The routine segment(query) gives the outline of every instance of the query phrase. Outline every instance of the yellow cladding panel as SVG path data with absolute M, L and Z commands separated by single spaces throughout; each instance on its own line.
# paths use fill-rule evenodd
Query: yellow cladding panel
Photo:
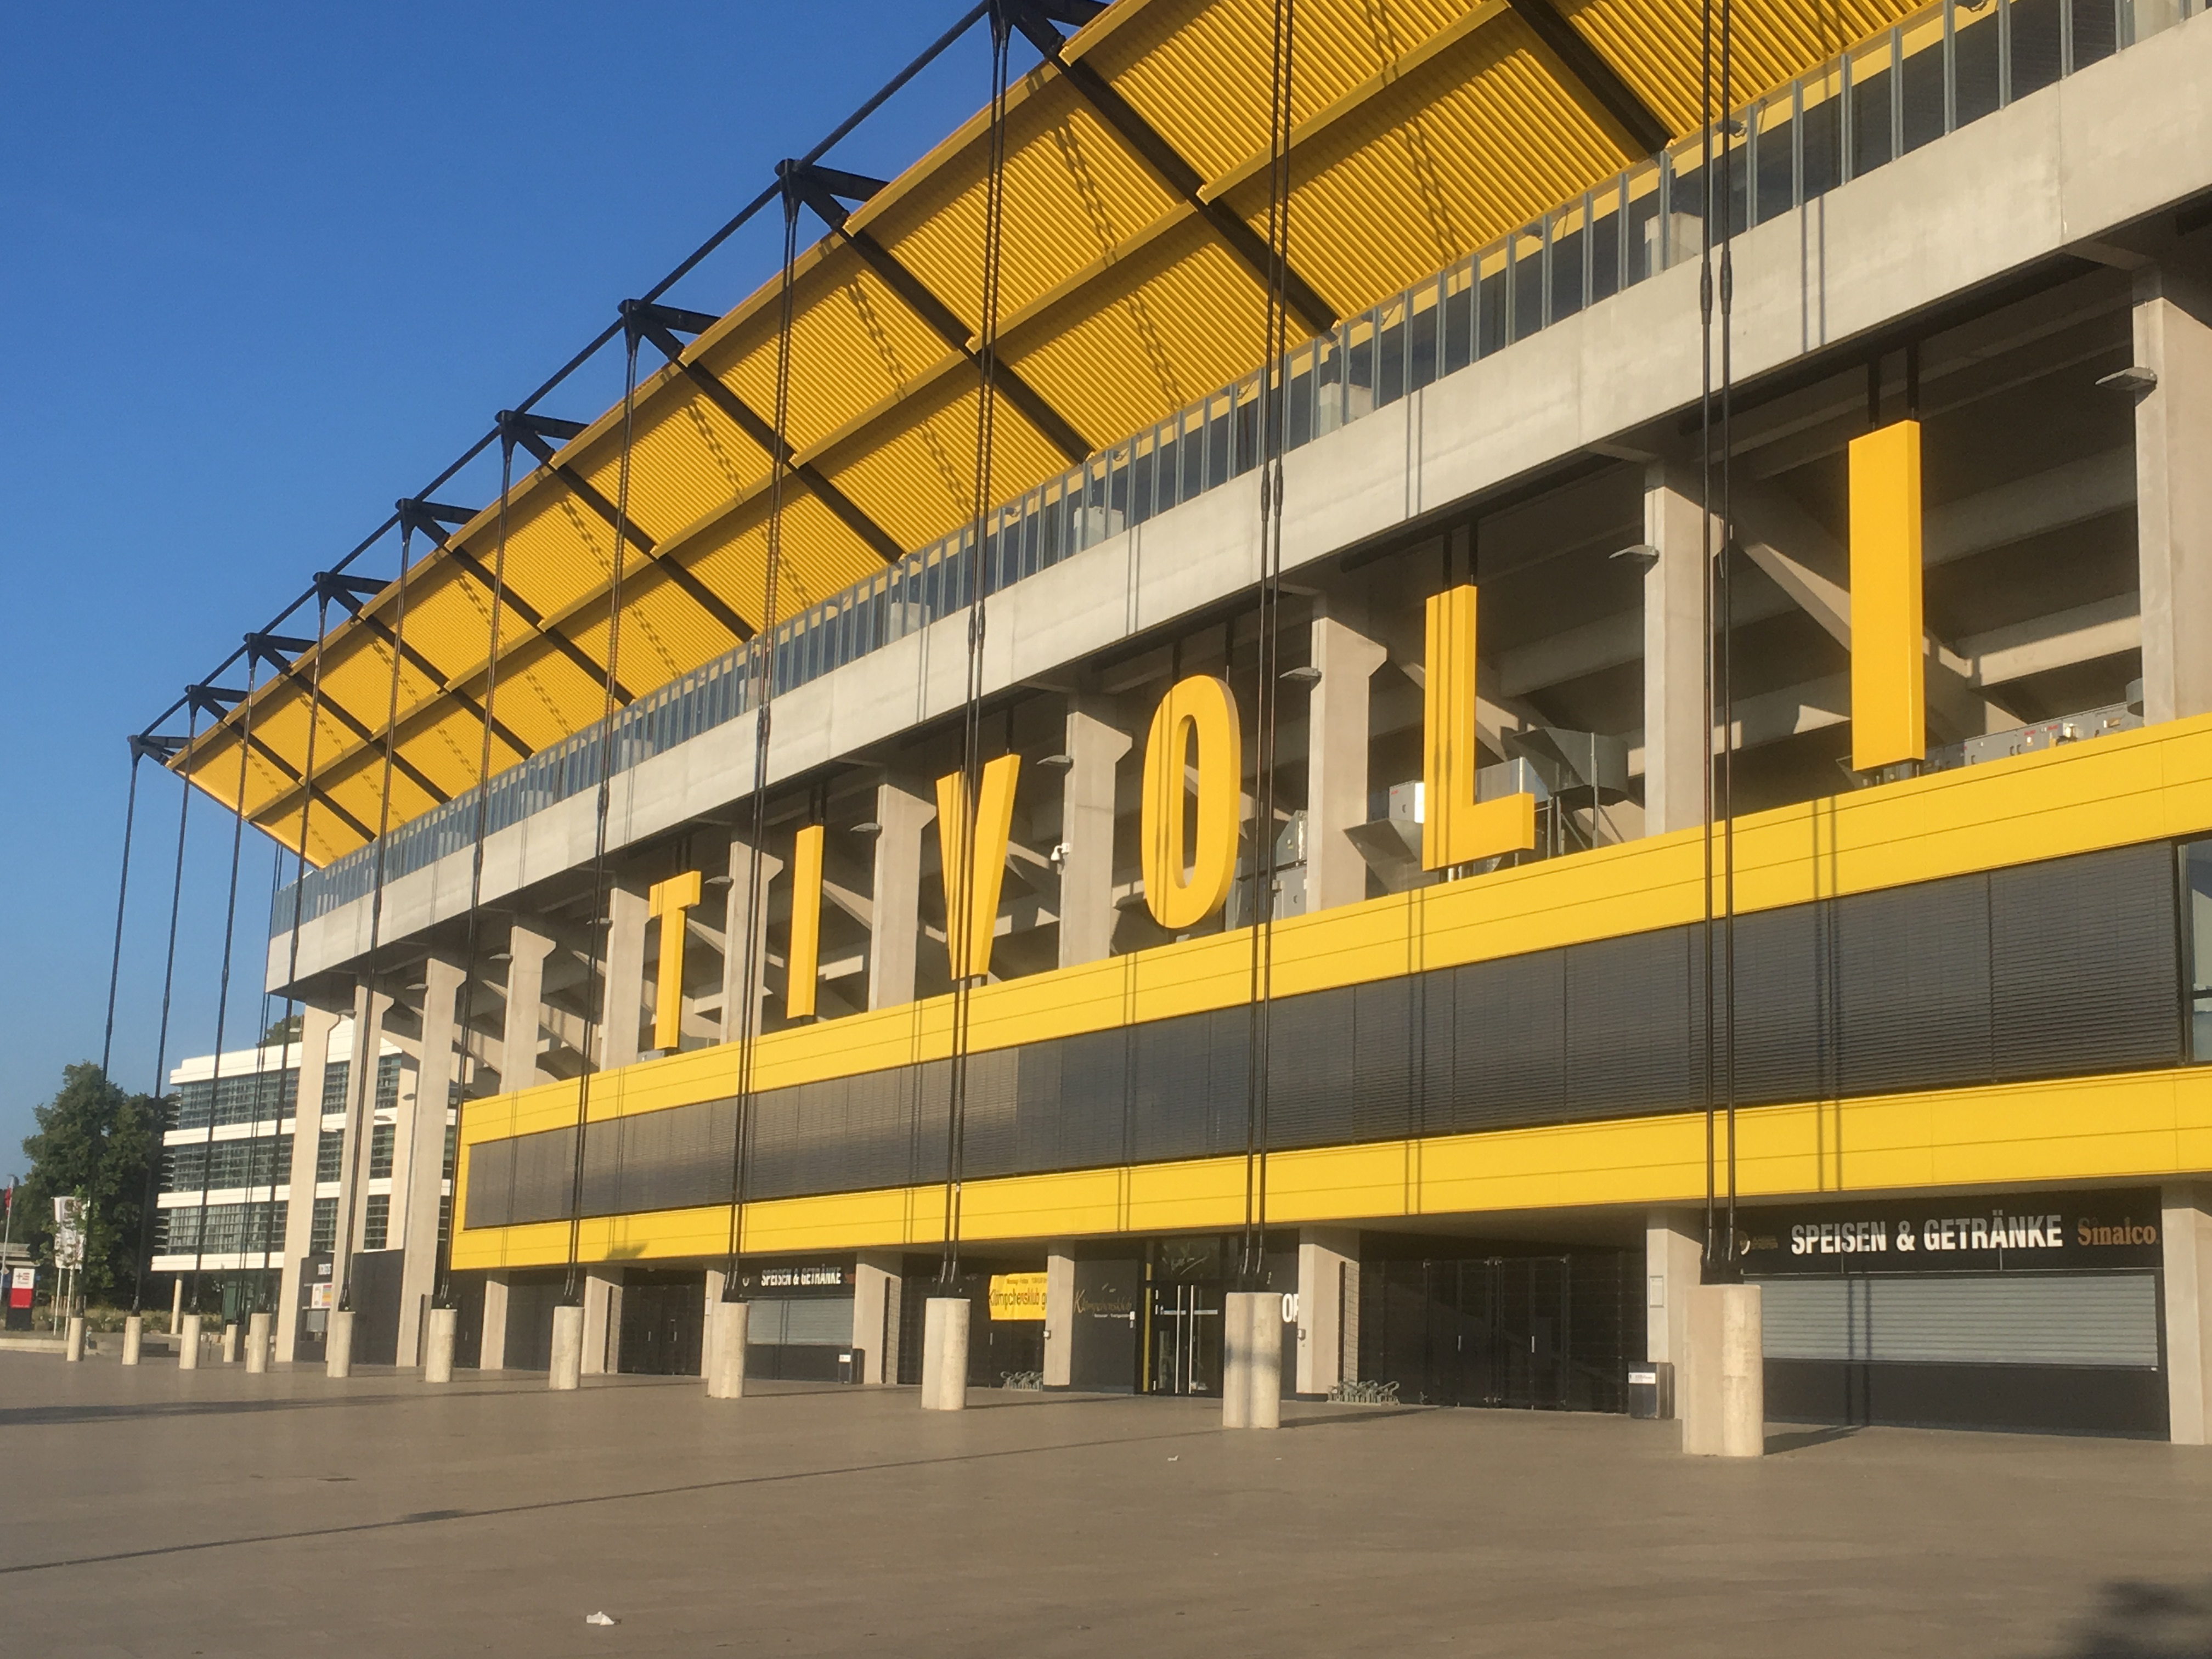
M 702 890 L 702 873 L 694 870 L 653 885 L 648 890 L 648 914 L 659 923 L 656 978 L 653 1047 L 665 1050 L 680 1047 L 684 951 L 688 911 L 700 903 Z
M 2212 716 L 2203 716 L 1748 816 L 1738 821 L 1736 883 L 1740 909 L 1750 912 L 2212 830 Z M 1278 995 L 1289 995 L 1687 923 L 1702 915 L 1700 835 L 1686 830 L 1277 922 L 1273 971 Z M 1249 937 L 1241 929 L 975 988 L 970 1001 L 971 1047 L 977 1052 L 1243 1004 L 1249 992 Z M 949 997 L 770 1033 L 757 1042 L 756 1085 L 771 1089 L 945 1057 L 951 1052 Z M 592 1080 L 593 1121 L 724 1097 L 734 1087 L 735 1053 L 725 1044 L 599 1074 Z M 471 1104 L 461 1133 L 471 1141 L 562 1127 L 574 1120 L 574 1085 L 561 1083 Z
M 988 974 L 1020 763 L 1018 754 L 993 758 L 982 768 L 977 790 L 979 802 L 971 816 L 965 777 L 957 771 L 936 781 L 938 834 L 945 895 L 948 973 L 953 980 L 981 978 Z
M 1152 723 L 1144 758 L 1140 817 L 1140 856 L 1147 907 L 1161 927 L 1173 933 L 1192 927 L 1221 906 L 1233 881 L 1239 832 L 1242 766 L 1241 730 L 1236 702 L 1225 680 L 1195 675 L 1178 682 L 1161 701 Z M 1186 767 L 1196 772 L 1194 824 L 1186 842 Z
M 1534 796 L 1523 793 L 1486 803 L 1477 800 L 1477 777 L 1480 762 L 1476 737 L 1477 589 L 1465 583 L 1430 597 L 1425 606 L 1425 748 L 1423 864 L 1431 872 L 1534 847 Z
M 1853 439 L 1849 452 L 1853 768 L 1863 772 L 1925 757 L 1920 427 L 1907 419 Z
M 788 940 L 786 958 L 785 1013 L 788 1018 L 809 1018 L 816 1013 L 825 827 L 820 824 L 806 824 L 795 832 L 792 867 L 793 882 Z
M 2066 1181 L 2148 1181 L 2200 1175 L 2212 1167 L 2212 1068 L 2188 1069 L 1750 1109 L 1738 1113 L 1739 1195 L 1750 1201 L 1916 1188 L 2029 1185 Z M 1272 1224 L 1352 1222 L 1551 1209 L 1697 1202 L 1705 1193 L 1704 1115 L 1675 1115 L 1274 1153 L 1267 1159 Z M 1243 1219 L 1243 1159 L 1224 1158 L 968 1182 L 963 1192 L 963 1235 L 974 1242 L 1229 1227 Z M 744 1248 L 763 1253 L 925 1245 L 942 1237 L 942 1188 L 916 1188 L 752 1204 L 745 1212 Z M 583 1260 L 714 1254 L 724 1248 L 729 1213 L 726 1206 L 585 1221 Z M 566 1225 L 457 1231 L 453 1265 L 465 1269 L 565 1261 Z

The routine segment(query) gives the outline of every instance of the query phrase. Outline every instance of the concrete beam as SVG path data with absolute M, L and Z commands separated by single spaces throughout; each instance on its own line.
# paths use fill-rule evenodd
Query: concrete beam
M 462 966 L 432 957 L 426 963 L 422 1018 L 422 1034 L 411 1111 L 403 1101 L 395 1127 L 392 1217 L 403 1250 L 397 1364 L 417 1365 L 428 1301 L 435 1287 L 447 1117 L 454 1085 L 459 1079 L 457 1001 L 465 975 Z
M 1133 739 L 1115 723 L 1110 702 L 1072 697 L 1065 719 L 1065 751 L 1072 763 L 1062 780 L 1058 908 L 1058 963 L 1063 968 L 1109 957 L 1116 917 L 1113 892 L 1116 777 L 1118 764 L 1133 747 Z
M 1309 912 L 1358 902 L 1366 898 L 1367 864 L 1345 832 L 1369 821 L 1371 678 L 1387 659 L 1383 646 L 1335 617 L 1321 616 L 1311 623 L 1311 661 L 1322 674 L 1309 693 L 1306 905 Z
M 758 905 L 754 905 L 754 854 L 749 841 L 732 836 L 729 848 L 729 881 L 726 894 L 724 975 L 720 1036 L 723 1041 L 735 1040 L 740 1030 L 740 1012 L 748 995 L 757 1014 L 769 989 L 769 917 L 770 886 L 785 868 L 784 860 L 763 851 L 758 856 Z M 750 988 L 744 982 L 747 967 L 745 941 L 749 915 L 752 924 L 753 981 Z
M 877 790 L 877 824 L 868 974 L 868 1007 L 873 1009 L 900 1006 L 915 1000 L 921 921 L 919 904 L 924 831 L 935 817 L 934 801 L 896 782 L 885 781 Z
M 606 940 L 603 965 L 603 998 L 599 1012 L 599 1065 L 610 1070 L 635 1062 L 641 1054 L 641 1029 L 645 1015 L 646 941 L 648 915 L 645 895 L 617 882 L 608 890 Z
M 295 1357 L 303 1267 L 311 1241 L 325 1082 L 331 1040 L 339 1021 L 337 1014 L 310 1004 L 302 1006 L 293 1146 L 279 1290 L 276 1304 L 275 1353 L 279 1364 L 291 1364 Z
M 2154 722 L 2212 711 L 2212 303 L 2203 287 L 2160 266 L 2138 272 L 2133 325 L 2136 364 L 2154 375 L 2154 383 L 2136 396 L 2136 457 L 2145 719 Z
M 502 1090 L 512 1091 L 550 1079 L 539 1063 L 544 1020 L 544 984 L 547 958 L 556 946 L 552 936 L 530 922 L 517 919 L 509 930 L 506 1003 L 501 1054 L 501 1083 Z
M 1991 686 L 2139 648 L 2144 635 L 2136 594 L 2123 594 L 1958 640 L 1956 651 L 1966 663 L 1969 679 L 1977 686 Z
M 1708 548 L 1718 551 L 1721 532 L 1699 507 L 1694 477 L 1656 461 L 1647 469 L 1644 487 L 1644 537 L 1658 557 L 1644 576 L 1644 602 L 1640 642 L 1644 668 L 1644 825 L 1646 834 L 1665 833 L 1703 822 L 1712 720 L 1706 684 Z

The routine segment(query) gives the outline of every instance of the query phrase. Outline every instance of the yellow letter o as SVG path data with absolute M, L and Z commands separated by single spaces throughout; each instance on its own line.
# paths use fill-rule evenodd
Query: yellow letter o
M 1223 905 L 1234 878 L 1239 834 L 1242 764 L 1240 721 L 1228 684 L 1217 677 L 1193 676 L 1172 686 L 1155 713 L 1147 739 L 1140 823 L 1142 868 L 1147 906 L 1159 926 L 1173 933 L 1190 927 Z M 1195 743 L 1197 775 L 1195 842 L 1186 859 L 1183 843 L 1184 757 L 1187 744 Z

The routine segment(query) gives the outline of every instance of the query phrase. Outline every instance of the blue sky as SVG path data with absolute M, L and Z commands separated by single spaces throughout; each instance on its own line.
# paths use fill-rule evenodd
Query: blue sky
M 617 301 L 647 288 L 764 185 L 775 158 L 805 149 L 959 15 L 956 3 L 797 6 L 574 3 L 161 7 L 84 3 L 0 10 L 0 448 L 7 508 L 0 522 L 0 640 L 12 686 L 0 845 L 0 1176 L 22 1168 L 17 1145 L 67 1062 L 99 1056 L 128 763 L 124 741 L 280 608 L 607 321 Z M 112 1070 L 131 1088 L 151 1086 L 178 787 L 143 768 Z M 230 828 L 203 797 L 193 807 L 170 1054 L 204 1053 L 213 1042 Z M 888 177 L 986 100 L 986 52 L 974 33 L 830 158 Z M 696 310 L 724 311 L 773 270 L 777 233 L 768 215 L 669 296 Z M 264 936 L 270 869 L 266 843 L 247 833 L 230 1032 L 258 1029 L 252 952 Z M 544 410 L 589 418 L 619 394 L 614 352 Z

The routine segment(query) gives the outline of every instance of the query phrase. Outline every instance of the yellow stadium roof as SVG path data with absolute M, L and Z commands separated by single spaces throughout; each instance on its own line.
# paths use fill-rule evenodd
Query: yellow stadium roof
M 994 497 L 1007 500 L 1257 367 L 1263 356 L 1271 0 L 1119 0 L 1014 85 L 1009 99 Z M 1534 219 L 1697 126 L 1699 8 L 1692 0 L 1297 0 L 1291 219 L 1292 337 L 1325 328 Z M 988 120 L 980 113 L 853 210 L 848 222 L 799 257 L 794 283 L 780 616 L 788 617 L 971 520 Z M 781 295 L 780 273 L 640 384 L 635 407 L 618 663 L 619 701 L 641 696 L 727 651 L 762 627 Z M 509 501 L 490 769 L 494 774 L 594 724 L 603 709 L 622 424 L 617 407 L 517 483 Z M 170 761 L 228 807 L 237 796 L 245 736 L 243 808 L 264 831 L 297 848 L 308 759 L 309 684 L 321 675 L 306 859 L 318 866 L 362 844 L 380 820 L 383 750 L 404 597 L 392 583 Z M 499 524 L 489 507 L 445 535 L 406 574 L 389 823 L 396 827 L 477 783 Z M 1905 0 L 1736 0 L 1737 93 L 1784 82 L 1913 9 Z

